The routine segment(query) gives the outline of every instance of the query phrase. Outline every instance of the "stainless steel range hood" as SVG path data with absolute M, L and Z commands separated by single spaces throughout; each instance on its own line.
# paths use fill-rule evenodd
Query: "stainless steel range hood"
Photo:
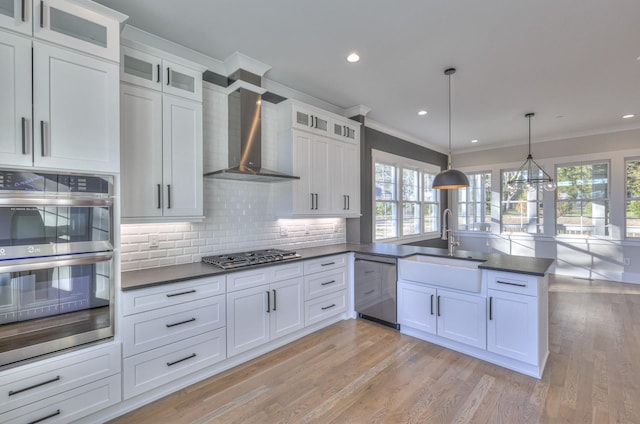
M 261 95 L 246 88 L 240 88 L 228 95 L 228 113 L 229 117 L 228 128 L 228 168 L 206 173 L 204 177 L 262 182 L 277 182 L 295 180 L 301 178 L 261 167 L 261 148 Z

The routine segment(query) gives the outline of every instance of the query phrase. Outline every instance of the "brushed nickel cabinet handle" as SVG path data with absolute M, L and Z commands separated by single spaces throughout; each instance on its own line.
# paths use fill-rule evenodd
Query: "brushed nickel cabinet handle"
M 337 280 L 332 280 L 330 281 L 321 283 L 322 287 L 323 286 L 335 283 L 336 281 Z
M 322 267 L 326 266 L 335 265 L 335 262 L 331 261 L 333 262 L 323 263 L 321 265 Z
M 322 310 L 326 310 L 332 308 L 336 306 L 336 304 L 332 304 L 330 305 L 325 307 L 321 307 Z

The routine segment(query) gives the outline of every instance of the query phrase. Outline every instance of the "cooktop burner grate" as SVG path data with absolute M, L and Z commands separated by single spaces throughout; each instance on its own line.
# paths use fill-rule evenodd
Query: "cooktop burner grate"
M 229 269 L 260 264 L 282 261 L 302 257 L 294 251 L 290 251 L 278 249 L 265 249 L 255 251 L 243 252 L 203 257 L 202 262 L 216 266 L 225 269 Z

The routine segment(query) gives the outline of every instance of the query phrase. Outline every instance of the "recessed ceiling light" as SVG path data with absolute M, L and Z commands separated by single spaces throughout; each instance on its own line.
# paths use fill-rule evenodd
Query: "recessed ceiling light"
M 471 143 L 477 143 L 478 141 L 478 139 L 475 139 L 471 140 Z
M 353 52 L 347 56 L 347 61 L 351 63 L 354 63 L 359 61 L 360 60 L 360 56 L 357 53 Z
M 428 112 L 425 110 L 420 110 L 418 113 L 418 115 L 423 116 L 423 115 L 427 115 Z
M 629 114 L 622 116 L 623 119 L 627 119 L 635 117 L 635 114 Z

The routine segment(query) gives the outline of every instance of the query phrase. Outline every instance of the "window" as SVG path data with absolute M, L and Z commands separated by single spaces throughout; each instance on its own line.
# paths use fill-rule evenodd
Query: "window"
M 533 191 L 528 191 L 524 188 L 520 188 L 514 192 L 510 192 L 507 188 L 508 181 L 518 173 L 514 170 L 502 171 L 501 223 L 501 231 L 512 233 L 543 233 L 543 228 L 542 185 L 538 185 Z M 522 171 L 522 178 L 527 179 L 527 171 Z M 542 178 L 542 172 L 540 172 L 540 178 Z
M 640 158 L 626 160 L 626 217 L 625 219 L 626 237 L 631 238 L 640 237 Z
M 415 239 L 422 237 L 426 234 L 438 232 L 439 226 L 439 190 L 432 188 L 432 180 L 440 169 L 436 166 L 374 150 L 373 154 L 374 166 L 374 185 L 375 189 L 374 202 L 374 241 L 389 240 Z
M 482 171 L 484 172 L 468 173 L 467 175 L 470 185 L 466 188 L 462 188 L 458 189 L 458 229 L 469 231 L 491 231 L 491 171 Z
M 609 235 L 609 212 L 608 185 L 609 163 L 589 163 L 588 164 L 558 165 L 556 169 L 557 188 L 556 193 L 556 234 L 596 235 L 603 236 Z

